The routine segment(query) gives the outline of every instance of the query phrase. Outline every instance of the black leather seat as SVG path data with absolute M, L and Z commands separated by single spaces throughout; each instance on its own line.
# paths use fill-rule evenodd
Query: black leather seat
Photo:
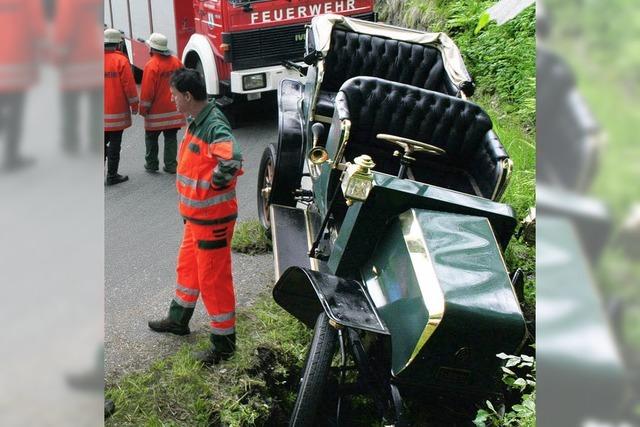
M 358 76 L 368 76 L 377 77 L 455 96 L 459 94 L 459 90 L 451 81 L 446 73 L 440 52 L 433 47 L 347 31 L 334 28 L 331 37 L 331 47 L 325 58 L 325 75 L 320 87 L 319 97 L 316 106 L 316 114 L 327 117 L 333 117 L 334 98 L 342 84 L 348 79 Z
M 376 164 L 375 170 L 396 176 L 400 166 L 399 158 L 392 155 L 400 147 L 375 137 L 380 133 L 392 134 L 430 144 L 445 150 L 447 154 L 439 156 L 427 153 L 415 153 L 416 162 L 410 168 L 415 180 L 490 199 L 499 194 L 496 189 L 505 183 L 503 161 L 509 157 L 492 129 L 492 123 L 488 115 L 477 105 L 459 98 L 403 84 L 371 77 L 357 77 L 344 82 L 335 100 L 335 108 L 330 135 L 340 135 L 332 128 L 340 125 L 340 121 L 346 119 L 351 121 L 350 135 L 343 161 L 351 161 L 360 154 L 370 154 Z M 329 141 L 335 146 L 338 141 Z

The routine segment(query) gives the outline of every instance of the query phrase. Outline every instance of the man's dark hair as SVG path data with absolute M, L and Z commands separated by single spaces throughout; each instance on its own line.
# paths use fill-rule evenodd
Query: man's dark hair
M 192 69 L 180 68 L 173 73 L 170 81 L 170 85 L 177 89 L 179 92 L 184 93 L 188 92 L 198 101 L 203 101 L 207 99 L 206 87 L 203 79 L 199 72 Z

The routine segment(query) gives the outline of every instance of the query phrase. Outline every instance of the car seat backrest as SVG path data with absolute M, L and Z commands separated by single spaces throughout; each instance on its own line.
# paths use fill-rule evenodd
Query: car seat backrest
M 370 76 L 398 82 L 455 96 L 459 91 L 449 78 L 446 72 L 440 51 L 435 47 L 411 43 L 343 30 L 334 28 L 332 32 L 331 47 L 325 58 L 325 76 L 321 86 L 321 90 L 332 92 L 336 92 L 346 80 L 358 76 Z
M 347 152 L 378 150 L 393 153 L 394 146 L 375 137 L 379 132 L 405 137 L 436 146 L 445 150 L 447 154 L 441 160 L 460 166 L 466 165 L 472 159 L 492 125 L 489 116 L 477 105 L 459 98 L 399 83 L 368 77 L 357 77 L 349 80 L 343 84 L 336 98 L 336 112 L 340 118 L 348 118 L 351 122 L 350 138 Z

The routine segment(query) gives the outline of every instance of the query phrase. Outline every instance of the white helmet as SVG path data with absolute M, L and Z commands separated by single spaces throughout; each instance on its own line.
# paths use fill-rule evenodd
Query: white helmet
M 167 37 L 162 34 L 158 33 L 152 33 L 149 38 L 149 39 L 144 42 L 151 48 L 164 53 L 168 53 L 169 51 L 168 45 L 168 41 Z
M 123 40 L 121 33 L 117 30 L 112 28 L 109 28 L 104 31 L 104 42 L 105 44 L 110 43 L 108 44 L 115 43 L 121 43 Z

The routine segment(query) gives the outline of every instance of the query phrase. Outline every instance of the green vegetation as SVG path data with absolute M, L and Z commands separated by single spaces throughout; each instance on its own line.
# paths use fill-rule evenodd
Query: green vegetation
M 502 354 L 496 355 L 506 363 L 503 368 L 503 381 L 510 389 L 515 390 L 522 394 L 522 402 L 518 404 L 513 405 L 511 409 L 503 414 L 495 408 L 491 401 L 486 401 L 486 409 L 480 409 L 473 423 L 479 427 L 492 426 L 501 426 L 536 427 L 536 407 L 535 403 L 536 395 L 536 363 L 534 358 L 526 355 L 517 356 Z
M 272 250 L 271 242 L 267 237 L 263 228 L 258 220 L 253 220 L 249 221 L 241 222 L 236 225 L 232 242 L 232 249 L 237 252 L 252 255 L 261 254 L 269 252 Z

